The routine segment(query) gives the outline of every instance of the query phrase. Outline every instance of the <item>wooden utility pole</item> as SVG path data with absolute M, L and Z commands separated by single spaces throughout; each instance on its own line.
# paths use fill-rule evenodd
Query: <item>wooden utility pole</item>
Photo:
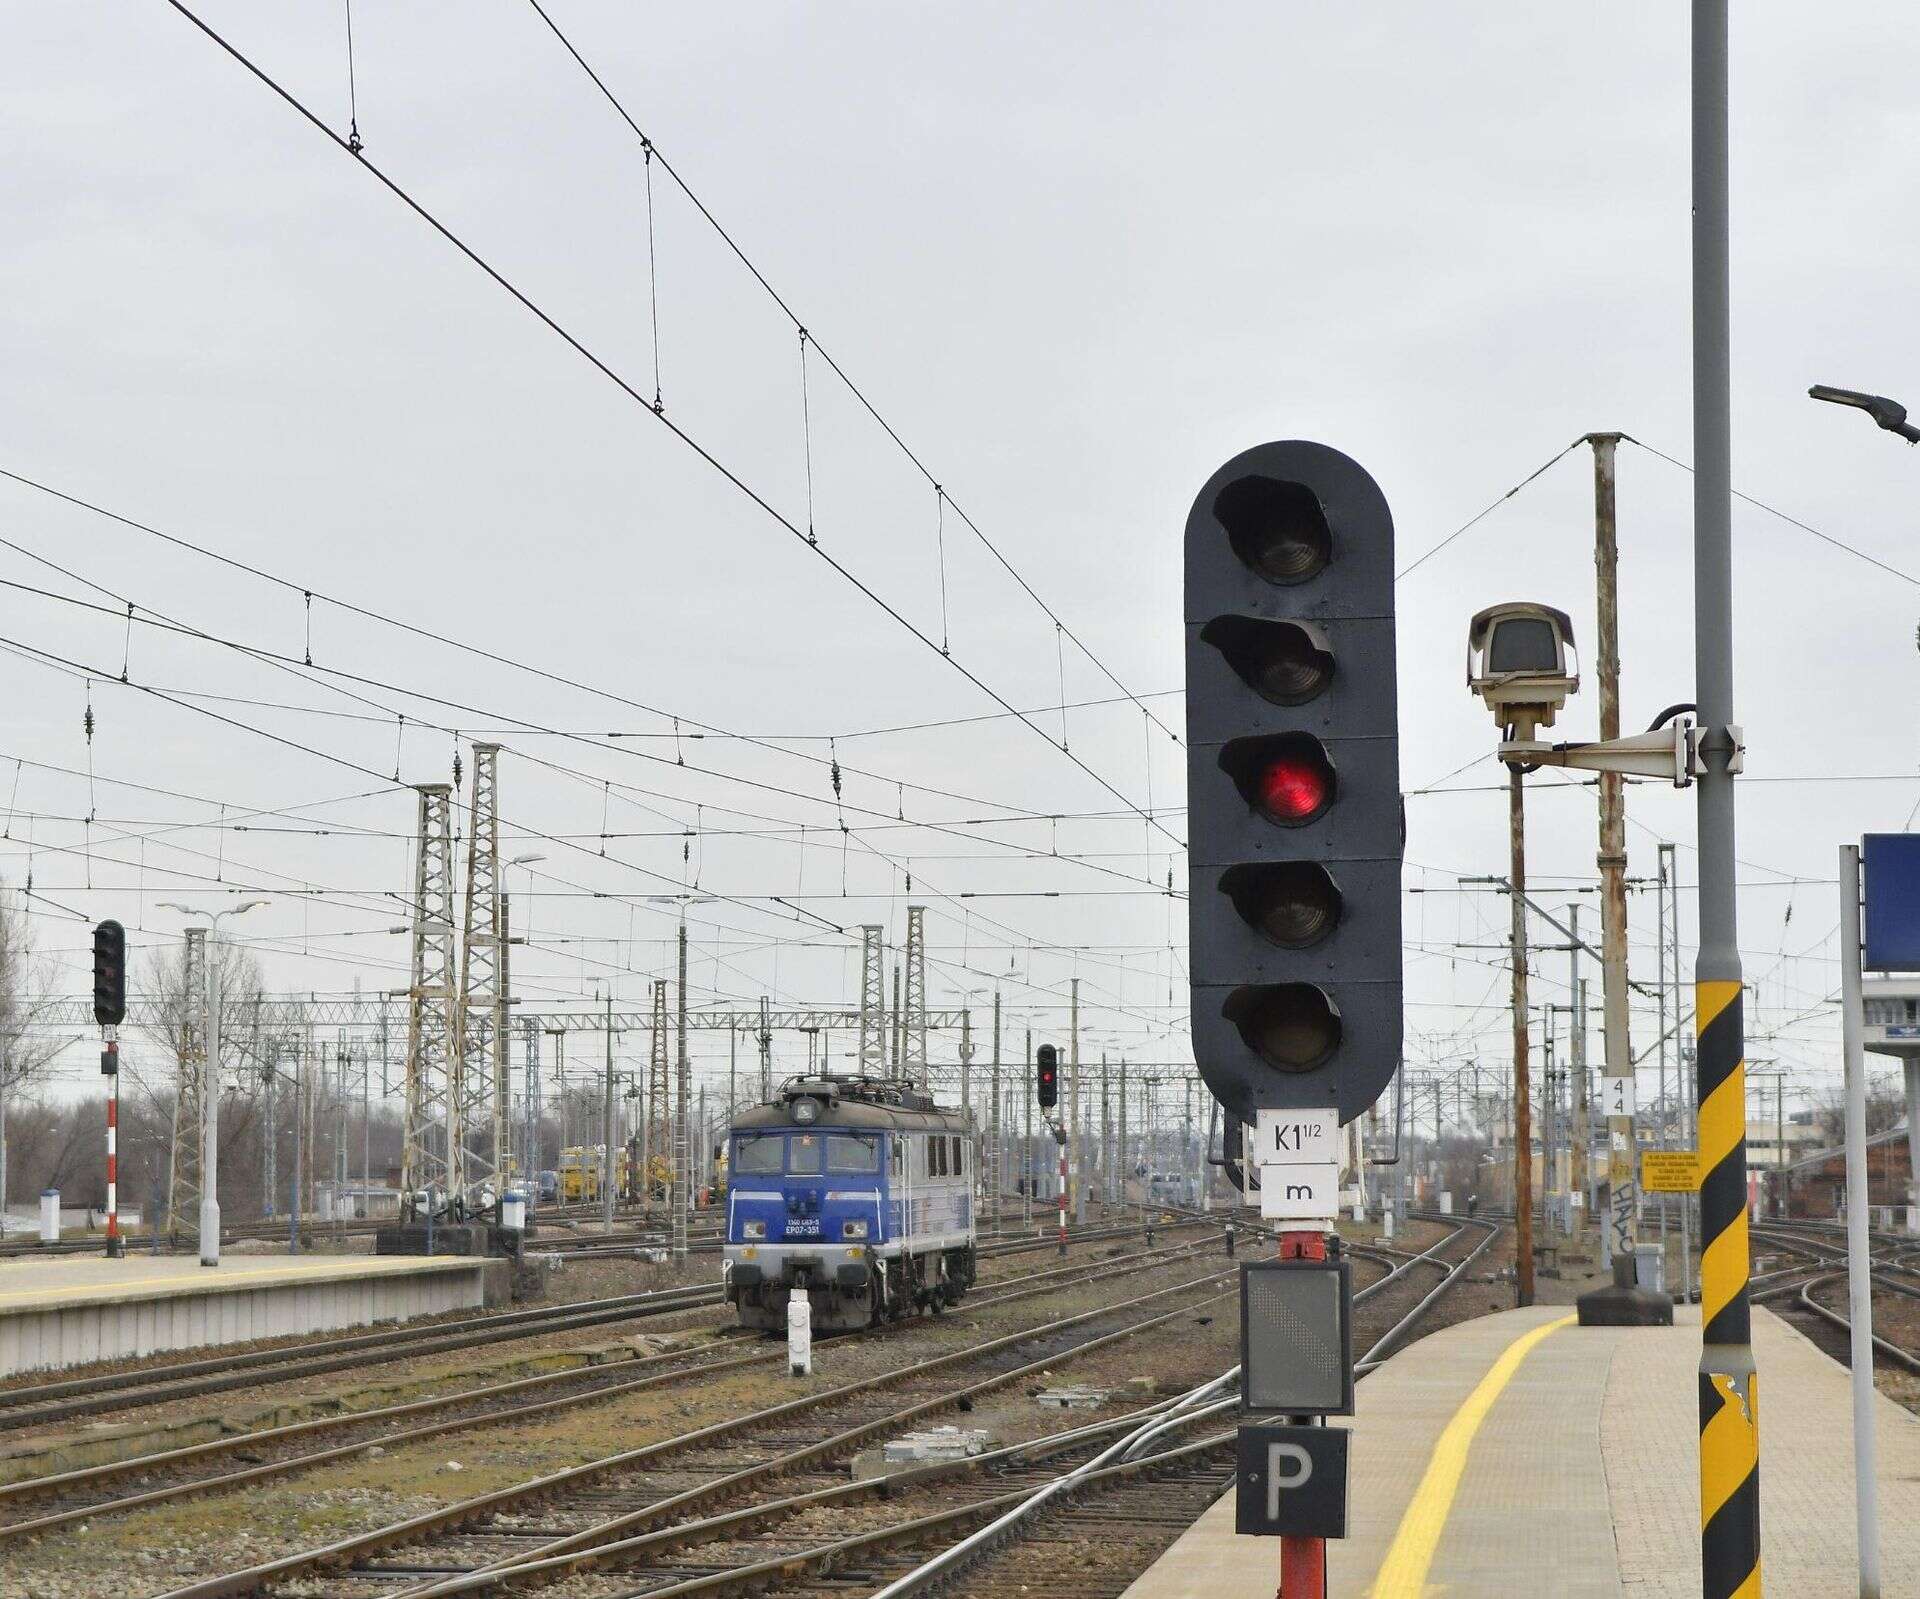
M 1530 1306 L 1534 1300 L 1532 1144 L 1531 1106 L 1529 1076 L 1527 942 L 1525 890 L 1524 777 L 1518 765 L 1509 767 L 1510 805 L 1510 941 L 1514 1084 L 1514 1186 L 1516 1241 L 1516 1306 Z

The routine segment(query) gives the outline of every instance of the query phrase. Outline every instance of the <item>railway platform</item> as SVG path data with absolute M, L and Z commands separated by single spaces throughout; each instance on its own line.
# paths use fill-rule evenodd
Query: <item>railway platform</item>
M 1538 1306 L 1486 1316 L 1440 1331 L 1394 1356 L 1358 1385 L 1350 1452 L 1349 1537 L 1329 1544 L 1330 1599 L 1410 1599 L 1523 1593 L 1543 1599 L 1693 1599 L 1699 1595 L 1697 1421 L 1698 1310 L 1680 1307 L 1673 1329 L 1578 1327 L 1568 1306 Z M 1767 1590 L 1806 1599 L 1856 1596 L 1851 1416 L 1848 1372 L 1786 1323 L 1756 1308 L 1754 1334 L 1760 1400 L 1763 1566 Z M 1278 1540 L 1235 1536 L 1233 1494 L 1219 1500 L 1127 1590 L 1124 1599 L 1210 1599 L 1273 1592 L 1278 1574 Z M 1878 1411 L 1880 1528 L 1888 1592 L 1920 1591 L 1920 1418 L 1881 1394 Z
M 472 1257 L 406 1257 L 232 1254 L 210 1269 L 190 1256 L 78 1256 L 0 1261 L 0 1376 L 318 1331 L 390 1322 L 503 1302 L 511 1290 L 509 1262 Z

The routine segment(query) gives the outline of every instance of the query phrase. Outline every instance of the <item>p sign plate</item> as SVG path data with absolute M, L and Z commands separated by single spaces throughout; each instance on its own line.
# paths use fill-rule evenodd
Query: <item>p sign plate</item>
M 1344 1428 L 1292 1425 L 1245 1425 L 1237 1431 L 1236 1533 L 1243 1535 L 1342 1538 L 1346 1537 L 1349 1432 Z

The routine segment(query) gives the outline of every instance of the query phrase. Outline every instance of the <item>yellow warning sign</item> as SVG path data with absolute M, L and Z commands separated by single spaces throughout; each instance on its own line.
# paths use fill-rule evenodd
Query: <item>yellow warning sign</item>
M 1699 1156 L 1697 1151 L 1644 1151 L 1641 1160 L 1641 1188 L 1647 1192 L 1689 1193 L 1698 1191 L 1700 1184 Z

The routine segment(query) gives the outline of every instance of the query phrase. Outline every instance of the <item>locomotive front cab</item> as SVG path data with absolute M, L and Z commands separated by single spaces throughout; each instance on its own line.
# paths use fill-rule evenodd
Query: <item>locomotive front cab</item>
M 824 1329 L 865 1326 L 875 1317 L 875 1251 L 886 1241 L 886 1132 L 879 1126 L 846 1125 L 831 1081 L 789 1083 L 781 1102 L 747 1112 L 737 1119 L 730 1143 L 726 1257 L 729 1294 L 746 1326 L 783 1327 L 786 1299 L 793 1288 L 805 1288 L 813 1304 L 815 1325 Z M 872 1119 L 865 1107 L 853 1107 L 853 1119 Z

